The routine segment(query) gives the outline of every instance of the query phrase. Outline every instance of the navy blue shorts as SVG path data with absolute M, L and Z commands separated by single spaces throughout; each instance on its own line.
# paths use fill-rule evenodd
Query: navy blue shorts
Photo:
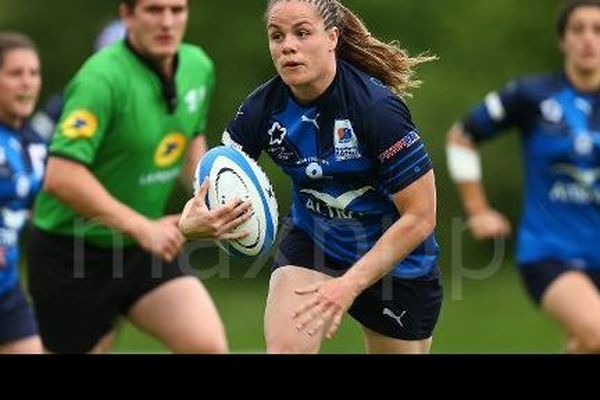
M 541 262 L 528 264 L 523 264 L 519 265 L 520 274 L 524 285 L 529 295 L 536 305 L 540 305 L 543 296 L 547 288 L 561 275 L 566 272 L 573 271 L 579 271 L 586 274 L 600 291 L 600 271 L 581 270 L 570 265 L 563 261 L 553 260 L 549 260 Z
M 170 263 L 159 260 L 146 251 L 137 246 L 133 246 L 114 250 L 100 248 L 86 244 L 83 253 L 74 251 L 74 238 L 49 233 L 33 228 L 27 243 L 29 289 L 31 294 L 43 344 L 45 348 L 55 353 L 81 353 L 90 351 L 99 340 L 113 329 L 119 317 L 127 314 L 130 308 L 138 300 L 153 289 L 170 280 L 185 275 L 176 260 Z M 80 253 L 77 258 L 73 255 Z
M 365 327 L 382 335 L 403 340 L 422 340 L 431 337 L 439 316 L 442 303 L 443 293 L 439 280 L 440 271 L 437 267 L 428 274 L 422 277 L 414 279 L 403 279 L 389 275 L 374 284 L 357 297 L 348 312 L 355 320 Z M 302 267 L 317 271 L 332 276 L 341 276 L 350 266 L 345 266 L 320 251 L 309 236 L 286 220 L 283 225 L 282 237 L 273 266 L 273 270 L 279 267 L 290 265 Z
M 8 343 L 37 335 L 38 331 L 33 311 L 28 302 L 20 286 L 17 284 L 15 287 L 0 295 L 0 346 Z

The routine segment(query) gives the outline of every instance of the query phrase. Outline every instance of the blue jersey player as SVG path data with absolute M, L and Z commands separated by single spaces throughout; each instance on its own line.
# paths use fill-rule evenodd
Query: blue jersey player
M 362 325 L 368 353 L 425 353 L 429 351 L 442 300 L 437 262 L 438 248 L 433 232 L 436 219 L 436 199 L 432 163 L 406 106 L 399 96 L 416 83 L 411 80 L 412 67 L 428 58 L 409 58 L 403 50 L 383 43 L 371 36 L 357 16 L 335 0 L 270 0 L 267 7 L 266 18 L 270 51 L 278 75 L 248 97 L 224 133 L 223 143 L 240 148 L 256 159 L 264 150 L 293 181 L 293 203 L 289 218 L 285 223 L 271 279 L 265 315 L 265 335 L 268 353 L 313 353 L 319 350 L 323 337 L 333 337 L 346 311 Z M 205 181 L 198 196 L 186 206 L 179 226 L 188 236 L 195 230 L 189 223 L 193 218 L 194 202 L 202 202 L 207 185 Z
M 40 144 L 30 143 L 24 139 L 21 130 L 25 120 L 33 111 L 41 88 L 40 63 L 36 48 L 30 39 L 18 33 L 0 32 L 0 353 L 35 353 L 43 351 L 33 313 L 19 284 L 18 274 L 19 254 L 18 237 L 27 217 L 33 198 L 40 188 L 42 180 L 46 147 Z
M 527 290 L 535 302 L 564 328 L 567 339 L 567 352 L 600 352 L 600 252 L 598 246 L 600 242 L 600 1 L 570 1 L 560 12 L 557 26 L 561 51 L 564 56 L 564 72 L 515 80 L 499 91 L 491 93 L 448 133 L 447 155 L 450 174 L 457 183 L 474 237 L 478 239 L 505 237 L 512 231 L 508 220 L 489 205 L 480 181 L 481 167 L 475 147 L 478 142 L 490 139 L 507 128 L 518 127 L 521 132 L 521 141 L 525 170 L 525 188 L 522 218 L 518 232 L 517 262 Z

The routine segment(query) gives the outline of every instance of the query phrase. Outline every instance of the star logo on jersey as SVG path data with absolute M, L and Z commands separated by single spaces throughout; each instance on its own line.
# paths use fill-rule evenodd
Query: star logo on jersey
M 177 132 L 168 134 L 159 144 L 155 152 L 154 159 L 155 165 L 161 168 L 169 167 L 176 163 L 180 159 L 184 152 L 187 140 L 183 134 Z
M 279 124 L 279 122 L 275 122 L 272 126 L 270 130 L 268 132 L 270 140 L 269 143 L 272 146 L 279 146 L 282 144 L 285 137 L 287 133 L 287 129 Z
M 98 127 L 98 121 L 96 115 L 87 110 L 81 109 L 74 111 L 69 114 L 61 125 L 60 131 L 63 136 L 69 139 L 91 139 L 95 134 Z

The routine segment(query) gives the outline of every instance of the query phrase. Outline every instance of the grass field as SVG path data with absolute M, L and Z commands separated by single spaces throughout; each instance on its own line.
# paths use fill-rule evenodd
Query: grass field
M 445 273 L 444 279 L 445 297 L 441 316 L 435 335 L 432 353 L 561 353 L 561 338 L 559 330 L 554 323 L 537 311 L 526 296 L 512 264 L 507 263 L 493 276 L 485 280 L 463 282 L 462 300 L 454 300 L 449 274 Z M 256 278 L 245 279 L 239 274 L 232 273 L 232 278 L 227 279 L 215 277 L 203 280 L 213 296 L 226 326 L 231 351 L 235 353 L 264 353 L 262 321 L 267 288 L 266 273 Z M 322 353 L 364 353 L 360 328 L 351 318 L 347 317 L 334 340 L 326 341 L 322 349 Z M 115 351 L 139 353 L 156 352 L 166 352 L 165 348 L 155 340 L 128 324 L 124 324 Z

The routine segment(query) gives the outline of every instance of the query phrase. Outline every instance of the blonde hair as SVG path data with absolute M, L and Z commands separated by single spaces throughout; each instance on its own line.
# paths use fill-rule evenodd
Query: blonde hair
M 356 14 L 336 0 L 294 0 L 305 2 L 314 5 L 319 15 L 323 20 L 325 29 L 336 27 L 341 31 L 337 49 L 337 56 L 342 59 L 351 63 L 381 81 L 395 93 L 401 97 L 410 97 L 410 89 L 419 87 L 422 82 L 414 79 L 415 72 L 414 67 L 422 63 L 437 59 L 436 57 L 425 54 L 421 54 L 416 57 L 410 57 L 406 50 L 402 49 L 397 41 L 384 43 L 372 35 L 362 20 Z M 282 1 L 293 1 L 291 0 L 268 0 L 267 15 L 275 4 Z

